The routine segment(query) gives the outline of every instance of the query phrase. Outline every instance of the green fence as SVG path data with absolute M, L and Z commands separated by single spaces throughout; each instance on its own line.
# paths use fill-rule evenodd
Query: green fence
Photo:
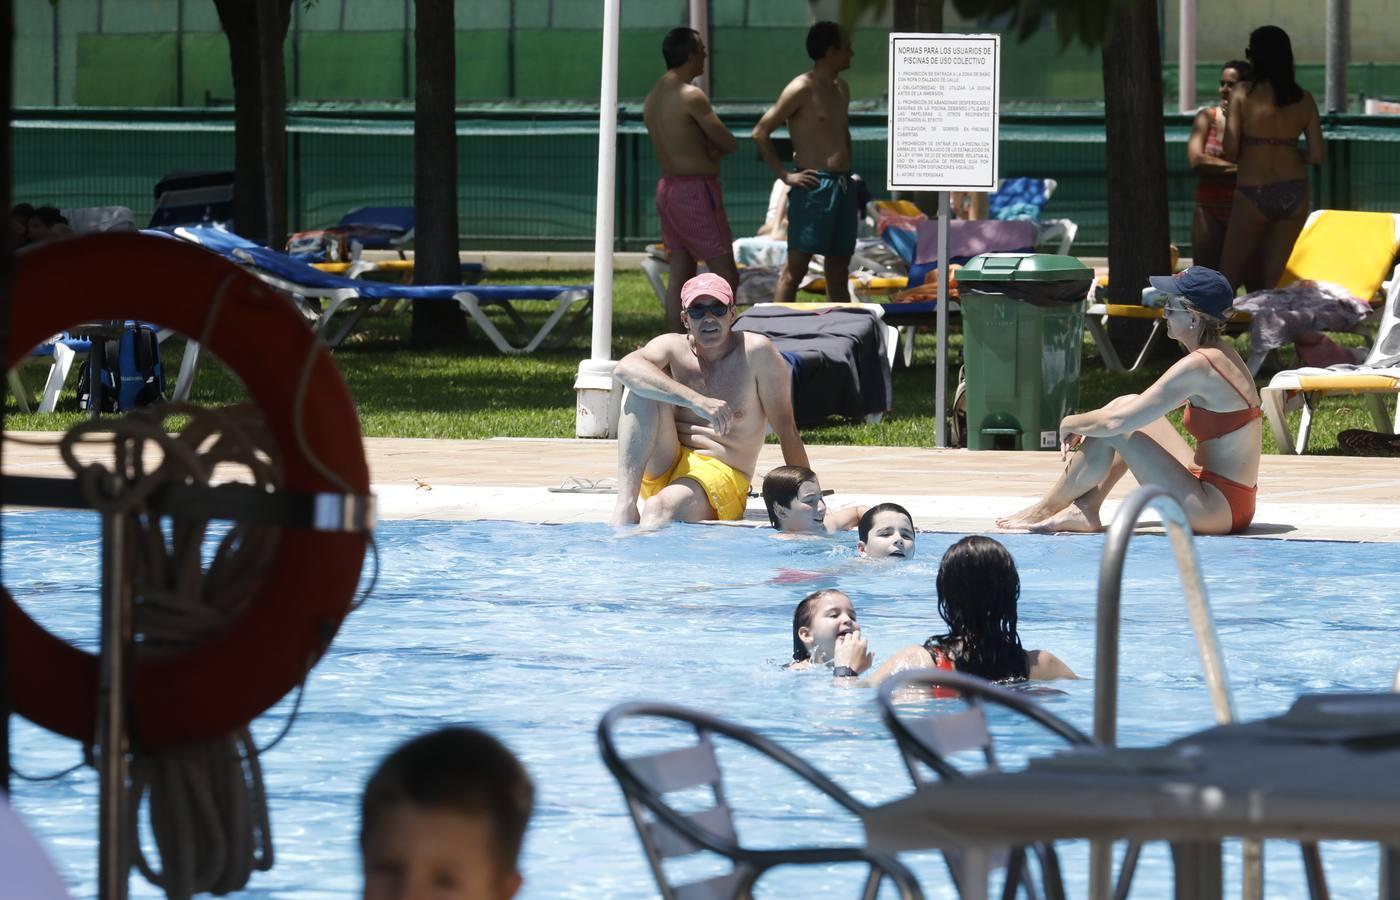
M 580 109 L 464 109 L 458 117 L 459 215 L 464 247 L 590 248 L 593 240 L 597 147 L 596 113 Z M 19 111 L 13 123 L 15 200 L 64 206 L 126 205 L 142 223 L 152 214 L 154 183 L 170 172 L 231 168 L 234 153 L 231 111 Z M 327 225 L 355 206 L 412 204 L 412 114 L 400 110 L 366 111 L 294 110 L 289 116 L 289 209 L 292 228 L 300 230 Z M 1000 175 L 1053 177 L 1059 185 L 1043 216 L 1071 218 L 1080 226 L 1075 251 L 1088 256 L 1103 253 L 1107 240 L 1104 127 L 1101 114 L 1003 114 Z M 1328 159 L 1311 183 L 1313 207 L 1400 211 L 1400 120 L 1352 116 L 1327 121 Z M 658 172 L 637 108 L 626 107 L 618 118 L 617 245 L 636 250 L 661 234 L 652 198 Z M 722 171 L 730 220 L 737 235 L 754 233 L 763 219 L 772 178 L 746 135 L 760 112 L 759 107 L 721 107 L 721 116 L 740 139 L 740 151 L 724 160 Z M 1188 254 L 1193 178 L 1184 158 L 1190 117 L 1169 115 L 1166 132 L 1172 238 Z M 853 165 L 879 197 L 885 194 L 885 117 L 880 111 L 853 112 Z

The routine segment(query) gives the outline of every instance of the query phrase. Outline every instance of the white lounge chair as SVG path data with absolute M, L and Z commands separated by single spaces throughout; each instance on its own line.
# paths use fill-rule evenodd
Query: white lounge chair
M 1365 360 L 1358 365 L 1344 364 L 1321 368 L 1303 368 L 1279 372 L 1261 392 L 1262 406 L 1280 451 L 1301 454 L 1307 449 L 1314 408 L 1325 397 L 1332 394 L 1364 396 L 1377 431 L 1394 433 L 1394 418 L 1387 405 L 1400 400 L 1400 293 L 1400 265 L 1391 277 L 1383 286 L 1385 297 L 1377 338 Z M 1289 432 L 1286 417 L 1290 402 L 1301 398 L 1302 414 L 1296 437 Z

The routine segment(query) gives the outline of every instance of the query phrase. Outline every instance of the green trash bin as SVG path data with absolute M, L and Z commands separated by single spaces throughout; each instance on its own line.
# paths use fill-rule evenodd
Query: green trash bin
M 990 253 L 975 257 L 956 273 L 964 334 L 967 447 L 973 450 L 1002 449 L 1057 449 L 1059 421 L 1077 404 L 1085 302 L 1095 273 L 1073 256 L 1025 253 Z

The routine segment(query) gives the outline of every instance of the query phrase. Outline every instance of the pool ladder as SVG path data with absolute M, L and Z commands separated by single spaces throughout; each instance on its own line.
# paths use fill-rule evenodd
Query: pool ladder
M 1122 577 L 1127 549 L 1138 521 L 1149 508 L 1156 511 L 1171 543 L 1217 722 L 1223 725 L 1236 720 L 1236 711 L 1194 547 L 1193 534 L 1186 514 L 1179 502 L 1162 488 L 1148 485 L 1138 488 L 1124 501 L 1106 535 L 1098 585 L 1093 738 L 1104 747 L 1116 745 L 1116 726 Z M 1090 900 L 1121 900 L 1128 890 L 1140 847 L 1136 842 L 1130 844 L 1119 880 L 1119 893 L 1111 896 L 1112 870 L 1112 846 L 1107 842 L 1092 842 L 1090 856 Z M 1242 900 L 1261 900 L 1263 880 L 1263 846 L 1257 841 L 1243 842 Z M 1310 896 L 1316 900 L 1328 897 L 1317 844 L 1303 844 L 1302 849 Z

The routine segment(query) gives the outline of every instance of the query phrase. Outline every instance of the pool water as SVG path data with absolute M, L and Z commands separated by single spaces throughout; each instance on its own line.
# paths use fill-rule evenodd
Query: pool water
M 471 722 L 494 732 L 522 758 L 537 784 L 537 807 L 523 857 L 525 898 L 631 898 L 657 895 L 619 791 L 599 759 L 594 730 L 604 710 L 626 699 L 676 702 L 733 719 L 793 748 L 867 803 L 885 802 L 909 793 L 908 777 L 880 721 L 871 690 L 836 690 L 824 672 L 788 673 L 791 614 L 797 599 L 819 586 L 838 586 L 852 596 L 876 659 L 942 630 L 933 598 L 937 561 L 958 534 L 921 534 L 916 560 L 884 563 L 856 559 L 853 535 L 837 541 L 782 541 L 766 530 L 685 526 L 650 535 L 619 535 L 600 525 L 540 526 L 495 522 L 392 521 L 379 527 L 383 571 L 375 594 L 349 619 L 309 681 L 300 716 L 287 739 L 263 758 L 278 862 L 271 872 L 255 874 L 245 897 L 353 897 L 361 889 L 356 843 L 359 790 L 373 765 L 399 741 L 446 723 Z M 1299 692 L 1387 689 L 1400 654 L 1400 628 L 1391 609 L 1400 545 L 1285 542 L 1208 537 L 1197 542 L 1237 705 L 1246 719 L 1280 713 Z M 1166 539 L 1141 535 L 1132 544 L 1124 581 L 1119 739 L 1123 745 L 1154 744 L 1212 724 L 1211 707 Z M 1095 587 L 1103 538 L 1008 535 L 1021 575 L 1020 633 L 1026 648 L 1049 648 L 1085 678 L 1041 698 L 1050 710 L 1088 732 L 1091 727 Z M 4 515 L 4 581 L 46 626 L 90 649 L 96 646 L 98 534 L 94 516 L 25 511 Z M 15 782 L 13 802 L 55 859 L 76 897 L 95 895 L 96 776 L 86 768 L 55 783 Z M 749 759 L 728 770 L 743 837 L 757 844 L 859 842 L 859 827 Z M 56 771 L 78 761 L 78 746 L 15 719 L 13 765 L 28 775 Z M 1335 896 L 1375 895 L 1376 852 L 1363 844 L 1328 844 L 1322 849 Z M 862 875 L 848 867 L 829 871 L 780 870 L 759 895 L 855 896 Z M 1268 845 L 1268 897 L 1306 896 L 1296 848 Z M 1170 897 L 1170 862 L 1164 845 L 1147 847 L 1132 897 Z M 999 722 L 1001 755 L 1011 761 L 1058 748 L 1053 739 Z M 932 897 L 951 895 L 944 869 L 936 853 L 905 856 Z M 1086 851 L 1074 843 L 1061 849 L 1069 890 L 1084 895 Z M 253 728 L 263 744 L 278 731 L 289 705 L 283 702 Z M 1227 848 L 1227 889 L 1238 893 L 1238 846 Z M 134 896 L 160 895 L 134 875 Z

